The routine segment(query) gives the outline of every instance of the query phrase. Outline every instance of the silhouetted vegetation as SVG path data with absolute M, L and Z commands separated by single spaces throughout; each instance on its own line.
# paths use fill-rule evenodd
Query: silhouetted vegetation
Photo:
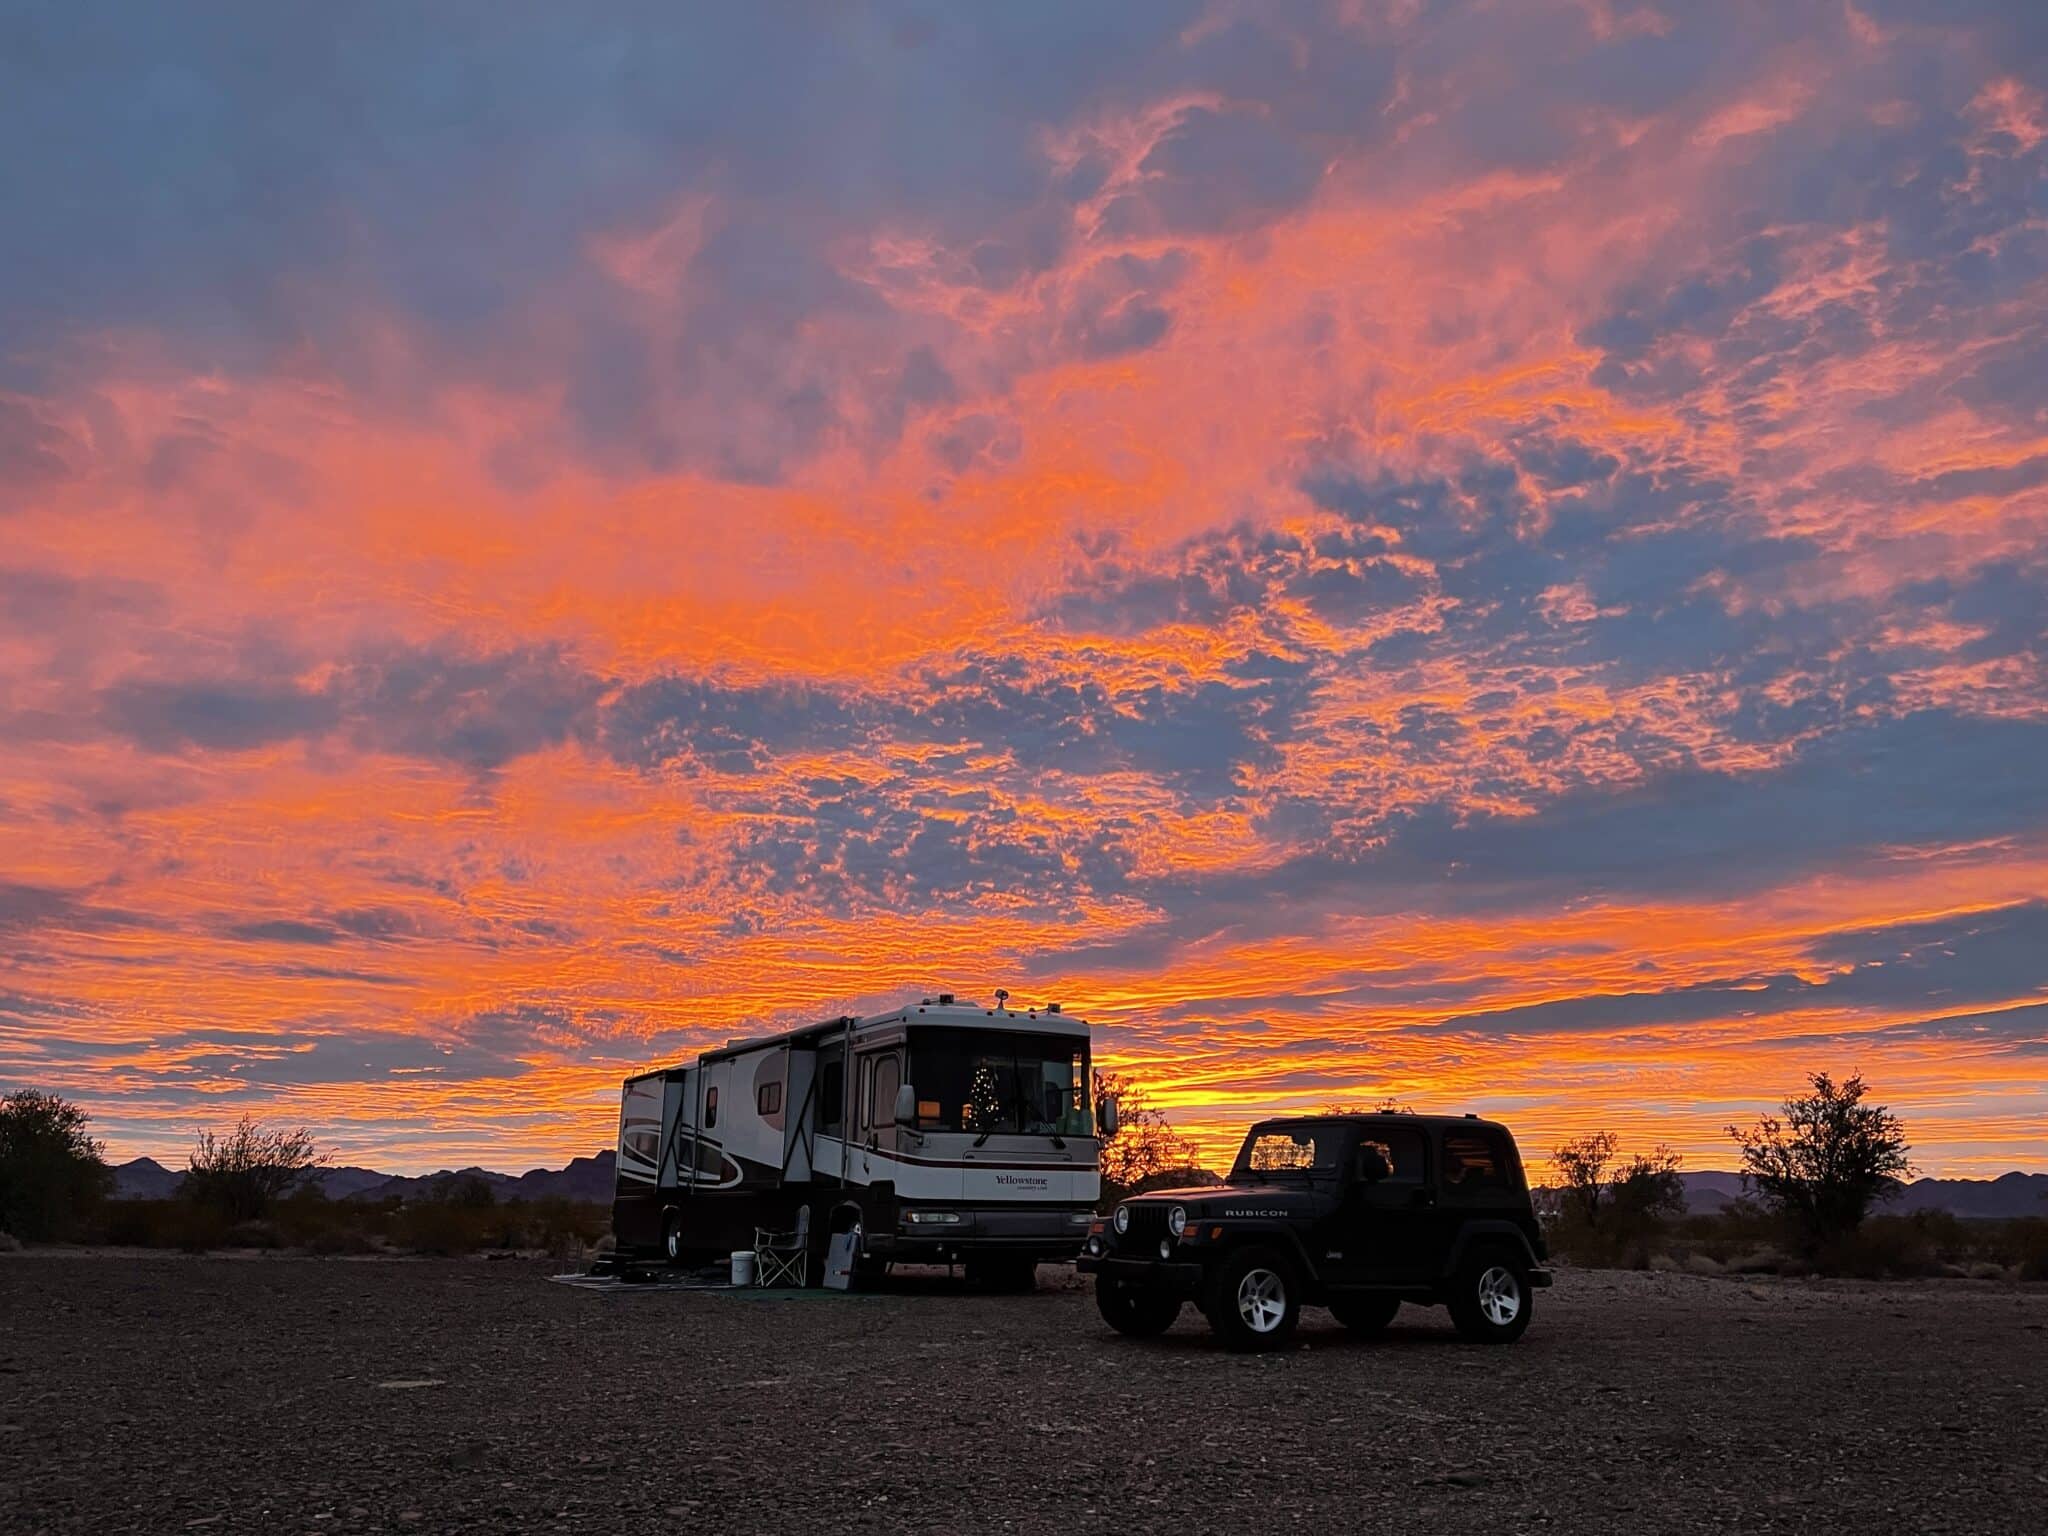
M 219 1214 L 230 1223 L 255 1222 L 267 1217 L 276 1203 L 301 1187 L 327 1160 L 306 1130 L 267 1129 L 246 1116 L 225 1137 L 201 1131 L 179 1192 L 181 1199 Z
M 1730 1125 L 1728 1133 L 1740 1149 L 1745 1181 L 1765 1206 L 1778 1212 L 1789 1222 L 1795 1241 L 1806 1256 L 1819 1259 L 1854 1235 L 1875 1204 L 1896 1194 L 1913 1171 L 1902 1121 L 1882 1106 L 1864 1104 L 1865 1086 L 1860 1076 L 1852 1076 L 1837 1086 L 1826 1073 L 1811 1074 L 1812 1094 L 1785 1100 L 1783 1121 L 1766 1113 L 1748 1132 Z
M 112 1189 L 112 1177 L 104 1161 L 102 1144 L 87 1133 L 88 1114 L 54 1094 L 22 1089 L 0 1099 L 0 1231 L 22 1240 L 45 1241 L 70 1236 Z
M 1151 1105 L 1146 1089 L 1128 1075 L 1099 1070 L 1095 1074 L 1095 1096 L 1114 1098 L 1118 1105 L 1117 1133 L 1100 1142 L 1101 1197 L 1105 1205 L 1132 1194 L 1213 1177 L 1198 1162 L 1193 1144 L 1172 1127 L 1163 1111 Z
M 1560 1254 L 1580 1263 L 1642 1267 L 1685 1206 L 1683 1187 L 1678 1176 L 1681 1158 L 1662 1145 L 1616 1166 L 1620 1140 L 1613 1132 L 1596 1131 L 1565 1142 L 1552 1152 L 1551 1162 L 1557 1182 L 1538 1205 L 1546 1217 L 1550 1243 Z
M 202 1251 L 221 1249 L 290 1249 L 325 1255 L 411 1254 L 453 1256 L 487 1252 L 540 1252 L 576 1260 L 609 1233 L 610 1211 L 606 1205 L 554 1199 L 479 1204 L 428 1197 L 413 1200 L 341 1201 L 327 1199 L 313 1186 L 274 1201 L 267 1217 L 231 1223 L 217 1208 L 183 1199 L 111 1201 L 86 1234 L 91 1240 L 124 1246 Z

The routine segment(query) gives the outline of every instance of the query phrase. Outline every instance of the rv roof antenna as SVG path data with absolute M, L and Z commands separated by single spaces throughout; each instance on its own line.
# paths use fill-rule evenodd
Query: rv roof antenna
M 1046 1012 L 1054 1014 L 1059 1014 L 1062 1010 L 1062 1005 L 1058 1002 L 1053 1002 L 1046 1005 Z
M 938 996 L 938 1006 L 952 1006 L 954 1002 L 954 994 L 942 992 Z
M 1006 989 L 998 988 L 995 993 L 999 1008 L 1003 1008 L 1006 1004 L 1009 994 Z

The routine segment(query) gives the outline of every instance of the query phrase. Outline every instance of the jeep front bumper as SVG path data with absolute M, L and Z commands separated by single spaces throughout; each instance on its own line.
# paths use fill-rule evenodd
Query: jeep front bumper
M 1201 1288 L 1204 1272 L 1202 1264 L 1192 1262 L 1152 1259 L 1112 1254 L 1092 1255 L 1084 1252 L 1075 1260 L 1077 1271 L 1128 1283 L 1148 1289 L 1189 1296 L 1197 1294 Z

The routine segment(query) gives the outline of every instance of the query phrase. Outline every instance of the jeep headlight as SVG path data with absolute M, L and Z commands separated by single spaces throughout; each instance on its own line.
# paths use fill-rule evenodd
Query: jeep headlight
M 1172 1236 L 1177 1239 L 1183 1235 L 1187 1225 L 1187 1212 L 1183 1206 L 1175 1206 L 1170 1211 L 1167 1220 L 1167 1227 Z
M 1122 1234 L 1128 1231 L 1131 1217 L 1127 1205 L 1119 1205 L 1116 1209 L 1113 1216 L 1113 1225 L 1116 1232 Z

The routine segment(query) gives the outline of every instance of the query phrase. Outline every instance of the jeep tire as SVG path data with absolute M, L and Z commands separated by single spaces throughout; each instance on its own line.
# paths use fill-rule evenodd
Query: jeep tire
M 1168 1292 L 1099 1274 L 1095 1287 L 1096 1302 L 1101 1316 L 1115 1329 L 1126 1336 L 1144 1338 L 1157 1336 L 1170 1328 L 1177 1319 L 1182 1307 L 1182 1299 Z
M 1246 1247 L 1229 1254 L 1211 1273 L 1202 1306 L 1211 1326 L 1228 1348 L 1238 1351 L 1266 1350 L 1282 1346 L 1292 1334 L 1299 1320 L 1301 1286 L 1295 1267 L 1283 1253 L 1269 1247 Z
M 1452 1319 L 1460 1335 L 1471 1341 L 1492 1344 L 1508 1344 L 1520 1338 L 1529 1325 L 1533 1312 L 1533 1290 L 1525 1258 L 1503 1247 L 1489 1246 L 1470 1254 L 1459 1263 L 1452 1280 L 1448 1302 Z
M 1380 1334 L 1391 1322 L 1401 1306 L 1401 1299 L 1398 1295 L 1369 1293 L 1333 1300 L 1328 1307 L 1335 1319 L 1349 1331 L 1362 1335 Z

